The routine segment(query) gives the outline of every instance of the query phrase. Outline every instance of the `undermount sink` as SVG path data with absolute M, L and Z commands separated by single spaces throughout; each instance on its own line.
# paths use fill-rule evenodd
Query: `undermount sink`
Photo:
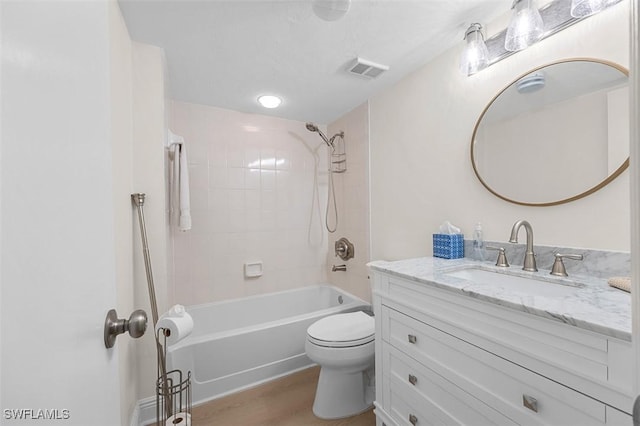
M 534 296 L 560 297 L 570 295 L 575 293 L 579 286 L 566 283 L 556 282 L 540 279 L 534 276 L 520 276 L 478 268 L 467 268 L 446 273 L 447 276 L 462 279 L 478 285 L 485 285 L 495 287 L 499 287 L 519 293 L 525 293 Z

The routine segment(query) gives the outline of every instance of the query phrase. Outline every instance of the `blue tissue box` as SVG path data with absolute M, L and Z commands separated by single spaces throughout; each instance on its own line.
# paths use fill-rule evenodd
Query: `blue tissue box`
M 464 235 L 460 234 L 433 234 L 433 256 L 436 257 L 448 259 L 464 258 Z

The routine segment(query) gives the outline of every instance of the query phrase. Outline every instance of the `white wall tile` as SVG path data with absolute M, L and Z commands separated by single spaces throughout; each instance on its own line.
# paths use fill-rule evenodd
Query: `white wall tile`
M 268 190 L 274 190 L 276 187 L 276 171 L 272 170 L 267 170 L 263 169 L 260 171 L 261 181 L 261 188 L 263 191 Z
M 254 190 L 259 190 L 261 185 L 261 172 L 259 168 L 248 168 L 250 169 L 245 169 L 244 186 L 245 189 Z
M 228 203 L 228 210 L 244 210 L 245 206 L 244 193 L 246 192 L 242 189 L 227 189 L 228 197 L 227 199 Z
M 230 168 L 227 170 L 228 188 L 233 189 L 245 189 L 245 169 L 241 168 Z
M 312 224 L 314 239 L 310 242 L 308 236 L 314 180 L 313 167 L 305 173 L 305 164 L 316 164 L 312 151 L 322 141 L 306 130 L 303 123 L 262 116 L 254 116 L 216 108 L 173 101 L 171 125 L 174 132 L 184 135 L 194 148 L 189 154 L 193 159 L 192 207 L 198 206 L 193 218 L 199 222 L 188 236 L 176 235 L 173 263 L 177 265 L 176 274 L 185 280 L 185 297 L 193 304 L 314 284 L 325 280 L 327 239 L 317 213 Z M 257 280 L 248 280 L 243 277 L 243 264 L 250 260 L 263 260 L 265 275 Z M 326 171 L 324 183 L 319 186 L 322 215 L 326 199 Z M 326 169 L 325 148 L 319 146 L 318 161 Z M 173 294 L 181 294 L 183 284 L 176 278 Z
M 334 174 L 333 177 L 338 205 L 338 215 L 339 219 L 337 231 L 329 237 L 329 251 L 327 261 L 327 275 L 330 282 L 339 287 L 366 300 L 371 300 L 371 295 L 366 264 L 370 260 L 369 251 L 369 214 L 368 161 L 368 108 L 368 104 L 363 104 L 336 121 L 329 126 L 329 133 L 333 134 L 345 130 L 345 150 L 347 154 L 347 172 L 342 174 Z M 347 261 L 334 257 L 333 248 L 334 242 L 341 237 L 346 237 L 355 245 L 355 257 Z M 330 267 L 335 264 L 347 264 L 347 272 L 331 272 Z M 323 176 L 326 182 L 328 174 Z
M 229 184 L 228 183 L 227 168 L 222 166 L 214 166 L 209 168 L 209 179 L 208 188 L 228 188 Z
M 210 188 L 208 195 L 208 206 L 209 210 L 228 210 L 229 206 L 229 194 L 230 190 L 226 188 Z M 226 169 L 224 174 L 226 175 Z
M 275 149 L 269 148 L 263 148 L 260 150 L 261 166 L 262 169 L 270 169 L 272 170 L 276 168 L 276 153 Z
M 245 153 L 245 161 L 244 165 L 248 168 L 253 168 L 260 169 L 260 153 L 259 149 L 253 147 L 250 149 L 246 148 Z
M 227 167 L 233 168 L 236 167 L 244 167 L 244 153 L 241 144 L 234 144 L 227 146 L 226 157 L 227 163 Z

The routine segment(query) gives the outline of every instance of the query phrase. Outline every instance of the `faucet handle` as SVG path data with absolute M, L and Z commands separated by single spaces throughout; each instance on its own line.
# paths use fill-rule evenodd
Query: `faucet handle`
M 583 255 L 579 254 L 564 254 L 556 253 L 554 262 L 550 274 L 558 276 L 566 277 L 568 276 L 563 260 L 565 258 L 576 260 L 583 260 Z
M 506 255 L 505 248 L 501 247 L 490 246 L 486 246 L 487 249 L 491 250 L 495 250 L 499 252 L 498 257 L 496 262 L 496 266 L 503 267 L 508 267 L 510 266 L 507 260 Z

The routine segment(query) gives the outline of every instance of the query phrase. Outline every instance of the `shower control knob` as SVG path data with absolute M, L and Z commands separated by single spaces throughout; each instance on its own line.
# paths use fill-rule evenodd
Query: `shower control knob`
M 346 238 L 343 237 L 335 242 L 334 251 L 335 249 L 335 255 L 346 261 L 354 257 L 354 245 Z

